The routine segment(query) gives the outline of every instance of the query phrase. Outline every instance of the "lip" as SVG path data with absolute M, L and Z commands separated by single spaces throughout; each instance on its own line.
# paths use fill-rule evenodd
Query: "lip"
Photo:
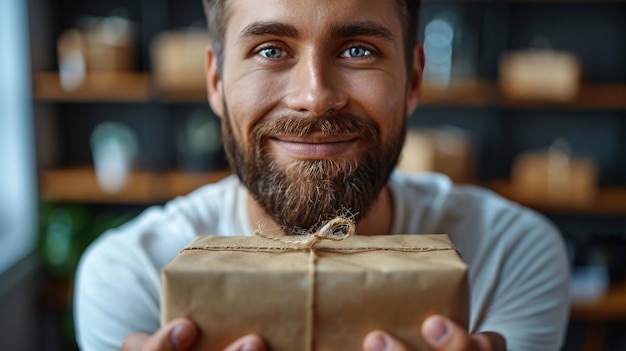
M 274 143 L 281 149 L 295 158 L 302 159 L 326 159 L 340 156 L 348 152 L 357 141 L 358 137 L 347 135 L 325 136 L 313 134 L 301 137 L 295 136 L 282 136 L 270 138 L 270 142 Z

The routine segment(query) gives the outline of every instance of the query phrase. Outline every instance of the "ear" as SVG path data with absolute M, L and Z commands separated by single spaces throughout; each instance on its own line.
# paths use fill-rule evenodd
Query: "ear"
M 423 72 L 425 61 L 423 46 L 420 42 L 413 49 L 412 74 L 408 85 L 407 98 L 407 117 L 411 115 L 417 107 L 421 97 Z
M 218 68 L 218 59 L 216 54 L 212 47 L 208 47 L 206 53 L 206 74 L 207 94 L 209 103 L 212 109 L 218 117 L 222 118 L 224 113 L 223 108 L 223 86 L 220 74 Z

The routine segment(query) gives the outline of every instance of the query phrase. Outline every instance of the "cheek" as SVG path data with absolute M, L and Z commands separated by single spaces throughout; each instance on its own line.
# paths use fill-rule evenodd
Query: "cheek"
M 350 95 L 355 102 L 364 109 L 364 113 L 376 123 L 380 127 L 382 138 L 388 138 L 391 133 L 398 129 L 405 119 L 405 102 L 406 96 L 405 87 L 402 79 L 385 74 L 381 72 L 372 72 L 362 84 L 350 84 L 351 90 Z
M 227 106 L 228 106 L 231 123 L 233 127 L 233 132 L 239 140 L 244 140 L 248 143 L 249 136 L 253 127 L 276 107 L 280 100 L 281 93 L 281 87 L 284 86 L 277 77 L 269 77 L 261 72 L 252 72 L 247 74 L 243 74 L 229 82 L 225 80 L 224 87 L 224 92 Z

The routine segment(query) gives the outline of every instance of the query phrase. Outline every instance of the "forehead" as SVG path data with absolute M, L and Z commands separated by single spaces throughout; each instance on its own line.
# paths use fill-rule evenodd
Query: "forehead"
M 354 22 L 372 22 L 386 28 L 397 37 L 398 41 L 402 40 L 402 27 L 403 20 L 396 0 L 228 0 L 226 8 L 227 14 L 227 20 L 225 33 L 226 41 L 237 37 L 245 28 L 254 23 L 269 23 L 273 22 L 288 24 L 303 33 L 318 34 L 327 29 Z

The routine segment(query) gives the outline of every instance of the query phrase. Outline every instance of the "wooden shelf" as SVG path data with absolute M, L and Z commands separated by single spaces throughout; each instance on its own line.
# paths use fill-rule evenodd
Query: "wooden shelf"
M 36 101 L 49 102 L 74 102 L 97 101 L 122 102 L 126 101 L 145 102 L 154 99 L 171 102 L 207 102 L 206 88 L 182 88 L 159 92 L 151 89 L 149 75 L 145 73 L 101 74 L 94 74 L 88 75 L 83 85 L 74 91 L 67 91 L 62 88 L 58 73 L 52 72 L 40 72 L 35 74 L 34 93 Z M 422 106 L 444 106 L 448 105 L 463 106 L 485 106 L 492 98 L 492 87 L 489 83 L 484 81 L 469 80 L 456 82 L 444 88 L 431 84 L 426 83 L 423 88 L 422 99 Z
M 580 88 L 578 95 L 574 100 L 566 102 L 540 101 L 536 100 L 527 100 L 510 97 L 500 89 L 498 100 L 500 106 L 508 108 L 557 108 L 580 109 L 626 109 L 626 85 L 608 84 L 604 85 L 592 84 L 583 84 Z
M 137 171 L 130 176 L 128 183 L 124 189 L 118 193 L 108 194 L 102 191 L 98 184 L 94 171 L 90 166 L 55 170 L 44 170 L 39 173 L 40 196 L 43 200 L 62 202 L 151 204 L 164 202 L 178 196 L 186 194 L 203 185 L 217 182 L 232 173 L 228 170 L 203 173 L 181 172 L 175 171 L 160 173 Z M 511 200 L 542 212 L 553 213 L 604 215 L 626 215 L 626 188 L 607 188 L 599 190 L 597 200 L 585 206 L 565 205 L 557 205 L 544 202 L 536 202 L 520 201 L 514 197 L 510 184 L 506 181 L 498 181 L 487 184 L 479 184 L 492 190 Z M 475 182 L 463 182 L 476 184 Z
M 184 195 L 204 185 L 216 182 L 232 174 L 231 170 L 220 170 L 222 171 L 217 171 L 205 173 L 179 172 L 168 172 L 164 175 L 166 182 L 166 187 L 168 190 L 168 198 Z
M 431 83 L 425 82 L 422 88 L 422 94 L 420 104 L 423 106 L 462 106 L 479 107 L 487 105 L 493 100 L 493 85 L 487 82 L 480 80 L 456 81 L 445 87 L 441 87 Z
M 100 74 L 89 74 L 81 87 L 73 91 L 65 91 L 61 85 L 58 72 L 39 72 L 34 74 L 34 96 L 37 101 L 46 102 L 79 102 L 94 101 L 123 102 L 127 101 L 138 102 L 146 102 L 153 99 L 169 102 L 194 103 L 207 102 L 206 87 L 171 89 L 164 91 L 151 90 L 150 76 L 146 73 Z M 425 84 L 423 90 L 422 104 L 440 106 L 448 105 L 463 106 L 484 106 L 491 100 L 491 87 L 489 83 L 482 81 L 458 81 L 443 89 L 431 84 Z
M 598 190 L 597 196 L 594 201 L 583 206 L 574 204 L 553 203 L 541 201 L 525 201 L 516 197 L 512 188 L 508 181 L 494 181 L 485 186 L 498 193 L 504 197 L 528 207 L 533 208 L 541 212 L 548 213 L 578 214 L 620 216 L 626 215 L 626 188 L 615 187 L 613 188 L 602 188 Z
M 114 102 L 141 102 L 148 101 L 151 95 L 150 88 L 150 80 L 148 75 L 143 73 L 94 73 L 87 75 L 82 85 L 77 89 L 68 91 L 62 87 L 58 73 L 52 72 L 39 72 L 34 75 L 33 88 L 34 96 L 37 101 L 48 102 L 86 102 L 91 101 Z
M 219 171 L 199 174 L 180 172 L 169 172 L 161 174 L 142 171 L 136 171 L 131 175 L 125 188 L 116 194 L 108 194 L 103 191 L 98 184 L 94 170 L 89 167 L 40 171 L 39 176 L 40 197 L 46 201 L 65 202 L 139 204 L 161 203 L 180 195 L 186 194 L 202 185 L 215 182 L 229 175 L 231 171 Z
M 613 109 L 626 110 L 626 85 L 610 84 L 582 84 L 578 97 L 570 102 L 555 102 L 517 99 L 509 96 L 497 88 L 496 84 L 482 80 L 453 81 L 449 86 L 441 87 L 425 81 L 422 92 L 421 107 L 482 107 L 492 105 L 508 108 Z M 81 87 L 73 91 L 66 91 L 61 86 L 58 73 L 52 72 L 39 72 L 34 75 L 34 95 L 37 102 L 87 102 L 91 101 L 102 102 L 147 102 L 151 100 L 186 103 L 207 103 L 206 88 L 183 88 L 160 92 L 152 89 L 150 75 L 146 73 L 89 74 Z
M 573 302 L 571 308 L 571 318 L 573 319 L 591 321 L 603 321 L 622 320 L 626 319 L 626 286 L 621 285 L 611 287 L 605 292 L 603 296 L 596 300 L 588 302 Z

